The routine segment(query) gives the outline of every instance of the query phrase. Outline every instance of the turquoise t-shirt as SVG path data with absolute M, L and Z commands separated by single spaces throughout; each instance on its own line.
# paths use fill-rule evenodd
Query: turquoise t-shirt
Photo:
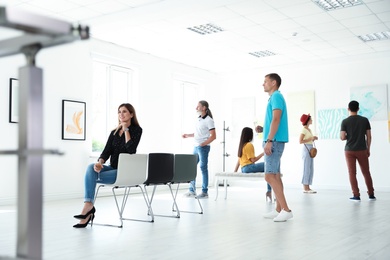
M 265 118 L 264 127 L 263 131 L 264 141 L 267 139 L 270 131 L 270 127 L 272 119 L 272 114 L 274 109 L 279 109 L 282 111 L 280 124 L 274 138 L 274 141 L 281 142 L 288 142 L 289 140 L 288 125 L 287 108 L 285 100 L 283 96 L 278 89 L 277 91 L 273 92 L 268 101 L 266 113 Z

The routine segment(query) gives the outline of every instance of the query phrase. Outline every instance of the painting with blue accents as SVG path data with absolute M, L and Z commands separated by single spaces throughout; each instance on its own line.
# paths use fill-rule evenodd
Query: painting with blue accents
M 375 86 L 357 87 L 350 88 L 350 96 L 351 100 L 355 100 L 359 102 L 359 109 L 358 114 L 366 117 L 371 121 L 388 120 L 387 101 L 387 85 L 379 85 Z
M 328 109 L 318 110 L 318 122 L 319 138 L 322 139 L 339 139 L 340 137 L 340 129 L 342 120 L 348 117 L 348 112 L 346 108 L 340 108 L 338 109 Z

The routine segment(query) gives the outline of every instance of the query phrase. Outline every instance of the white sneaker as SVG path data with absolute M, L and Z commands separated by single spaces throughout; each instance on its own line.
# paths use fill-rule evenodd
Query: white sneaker
M 280 213 L 275 210 L 272 211 L 264 214 L 263 213 L 263 217 L 267 219 L 273 219 L 277 216 L 280 215 L 278 214 Z
M 283 209 L 282 209 L 280 213 L 272 220 L 275 222 L 284 222 L 288 220 L 289 219 L 293 218 L 293 216 L 292 211 L 288 212 Z
M 309 189 L 311 190 L 304 190 L 303 193 L 314 194 L 318 192 L 314 190 Z
M 182 196 L 189 198 L 195 198 L 196 197 L 196 193 L 194 192 L 192 192 L 190 191 L 186 193 Z

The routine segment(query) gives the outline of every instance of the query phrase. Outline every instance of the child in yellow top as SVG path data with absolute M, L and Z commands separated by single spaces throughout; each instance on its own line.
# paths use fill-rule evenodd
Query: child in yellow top
M 262 153 L 255 157 L 255 152 L 253 144 L 251 142 L 253 139 L 253 130 L 247 126 L 242 129 L 238 151 L 238 160 L 234 171 L 237 172 L 240 165 L 242 173 L 247 173 L 264 172 L 264 162 L 255 163 L 265 155 Z M 271 186 L 267 182 L 267 188 L 266 199 L 272 200 Z

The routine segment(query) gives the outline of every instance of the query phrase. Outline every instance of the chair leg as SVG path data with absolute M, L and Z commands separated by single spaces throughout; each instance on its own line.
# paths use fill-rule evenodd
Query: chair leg
M 225 192 L 225 199 L 227 199 L 227 179 L 225 179 L 223 180 Z
M 196 197 L 196 199 L 198 202 L 199 206 L 201 210 L 200 212 L 194 212 L 196 213 L 203 214 L 203 210 L 202 206 L 198 197 Z
M 199 198 L 195 197 L 195 198 L 198 202 L 200 208 L 200 212 L 194 211 L 185 211 L 181 210 L 180 212 L 190 213 L 194 213 L 203 214 L 203 209 L 201 204 Z M 179 182 L 177 186 L 174 199 L 176 200 L 180 184 Z M 172 205 L 172 211 L 175 211 L 174 205 Z M 177 204 L 176 205 L 177 211 L 179 211 Z
M 123 227 L 122 215 L 121 215 L 122 213 L 118 203 L 116 194 L 115 193 L 114 189 L 118 187 L 113 187 L 112 190 L 114 198 L 118 212 L 120 221 L 120 225 L 107 224 L 93 223 L 96 225 L 109 226 L 121 228 Z M 97 201 L 99 191 L 101 187 L 104 187 L 104 185 L 99 185 L 97 189 L 94 201 L 94 206 L 96 203 L 96 199 Z M 126 197 L 126 188 L 125 191 L 124 196 L 122 204 L 122 210 L 124 207 L 123 203 Z
M 146 205 L 148 210 L 148 215 L 149 215 L 151 219 L 149 220 L 136 219 L 126 218 L 123 217 L 123 213 L 130 193 L 130 186 L 127 192 L 126 199 L 122 205 L 121 216 L 122 220 L 129 220 L 145 222 L 154 222 L 154 216 L 153 211 L 145 193 L 141 186 L 135 186 L 139 188 L 140 188 L 142 194 Z
M 157 187 L 157 185 L 154 185 L 152 195 L 151 193 L 151 197 L 150 201 L 148 195 L 147 191 L 146 186 L 145 184 L 145 189 L 146 197 L 148 198 L 150 206 L 150 210 L 152 209 L 151 204 L 152 206 L 152 201 L 154 197 L 155 192 Z M 180 214 L 175 215 L 177 216 L 160 215 L 155 214 L 151 211 L 149 211 L 148 214 L 153 214 L 154 216 L 171 217 L 179 218 L 180 216 Z M 167 184 L 169 187 L 171 194 L 172 197 L 174 201 L 175 207 L 177 207 L 177 206 L 173 192 L 170 186 L 170 184 Z
M 149 203 L 145 196 L 145 194 L 141 186 L 138 186 L 140 189 L 149 212 L 151 216 L 151 220 L 134 219 L 128 218 L 124 218 L 123 215 L 130 193 L 131 187 L 123 187 L 113 186 L 112 191 L 116 205 L 120 221 L 120 225 L 107 224 L 93 223 L 96 225 L 109 226 L 121 228 L 123 227 L 123 220 L 129 220 L 145 222 L 154 222 L 154 219 L 153 212 Z M 124 188 L 123 198 L 121 204 L 120 206 L 119 204 L 118 198 L 119 194 L 116 193 L 115 190 L 120 188 Z M 94 203 L 95 204 L 100 187 L 104 187 L 104 185 L 100 185 L 97 190 L 95 198 Z
M 180 184 L 179 182 L 178 184 L 174 195 L 174 199 L 176 200 Z M 175 204 L 176 206 L 177 207 L 177 204 L 173 203 L 172 206 L 172 211 L 174 212 L 180 210 L 177 208 L 175 210 Z
M 172 207 L 173 209 L 176 208 L 176 213 L 177 211 L 176 217 L 179 218 L 180 218 L 180 212 L 176 202 L 177 191 L 175 196 L 173 193 L 172 188 L 170 183 L 169 182 L 168 186 L 170 190 L 173 200 L 173 205 Z M 174 210 L 173 211 L 174 213 Z
M 119 217 L 121 223 L 119 227 L 123 228 L 123 220 L 122 215 L 124 208 L 124 207 L 126 203 L 128 194 L 127 189 L 128 189 L 126 186 L 123 196 L 121 209 L 119 206 L 118 201 L 115 191 L 115 189 L 118 187 L 113 187 L 112 190 L 114 197 L 116 205 L 118 211 Z

